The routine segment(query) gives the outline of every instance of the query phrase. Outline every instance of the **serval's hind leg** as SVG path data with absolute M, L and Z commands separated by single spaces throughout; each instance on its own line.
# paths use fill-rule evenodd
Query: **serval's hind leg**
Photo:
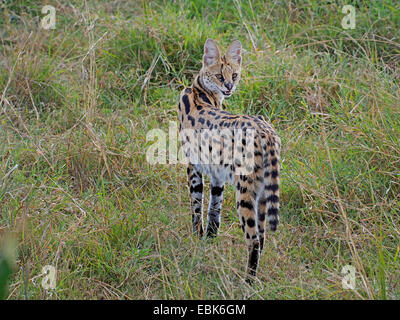
M 253 278 L 256 276 L 260 252 L 260 242 L 257 230 L 256 205 L 256 192 L 254 192 L 254 186 L 247 181 L 245 176 L 241 176 L 237 179 L 236 186 L 237 186 L 236 195 L 237 205 L 240 222 L 246 238 L 246 242 L 248 250 L 247 275 L 246 282 L 251 283 Z
M 202 215 L 203 201 L 203 178 L 201 172 L 197 171 L 195 167 L 191 164 L 189 164 L 187 170 L 188 179 L 188 183 L 190 194 L 191 202 L 192 220 L 193 232 L 201 237 L 203 234 L 203 219 Z

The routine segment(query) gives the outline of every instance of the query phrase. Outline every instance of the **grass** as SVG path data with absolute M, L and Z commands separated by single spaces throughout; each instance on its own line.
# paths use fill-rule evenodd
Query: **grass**
M 356 11 L 356 28 L 346 30 L 341 27 L 343 1 L 195 1 L 56 1 L 56 29 L 47 31 L 40 27 L 41 9 L 48 1 L 15 1 L 2 4 L 0 24 L 0 233 L 2 240 L 14 238 L 16 258 L 14 272 L 9 278 L 7 299 L 383 299 L 400 299 L 400 199 L 400 67 L 400 7 L 397 1 L 353 1 Z M 223 221 L 219 236 L 214 240 L 197 239 L 191 235 L 191 222 L 185 168 L 181 165 L 149 165 L 146 160 L 146 132 L 157 127 L 167 132 L 169 120 L 176 121 L 178 91 L 190 83 L 201 66 L 202 48 L 207 37 L 215 38 L 225 48 L 236 37 L 244 46 L 244 69 L 239 89 L 224 107 L 234 113 L 260 114 L 273 123 L 282 138 L 282 156 L 281 223 L 276 233 L 267 235 L 266 246 L 260 261 L 259 279 L 252 288 L 244 283 L 246 248 L 236 215 L 233 189 L 228 187 L 223 206 Z M 40 284 L 44 265 L 54 265 L 57 271 L 56 289 L 45 291 Z M 352 264 L 356 270 L 356 290 L 343 290 L 341 269 Z

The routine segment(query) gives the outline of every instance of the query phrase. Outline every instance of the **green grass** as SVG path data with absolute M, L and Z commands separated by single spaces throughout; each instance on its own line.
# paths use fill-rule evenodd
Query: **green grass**
M 10 237 L 16 241 L 16 264 L 9 278 L 7 298 L 16 299 L 316 299 L 400 299 L 400 199 L 400 59 L 400 6 L 398 1 L 353 1 L 356 11 L 356 29 L 344 30 L 341 26 L 343 1 L 182 1 L 57 1 L 57 29 L 44 31 L 40 26 L 41 8 L 48 1 L 9 1 L 2 5 L 0 22 L 0 235 L 4 242 Z M 197 239 L 191 235 L 191 222 L 185 168 L 181 165 L 149 165 L 146 160 L 146 133 L 158 127 L 167 132 L 169 120 L 176 121 L 177 101 L 180 90 L 190 84 L 201 65 L 203 43 L 210 36 L 226 47 L 236 37 L 244 46 L 242 81 L 236 93 L 224 106 L 233 113 L 260 114 L 271 121 L 282 138 L 281 224 L 275 234 L 268 234 L 265 249 L 260 260 L 259 279 L 252 288 L 243 282 L 247 252 L 235 211 L 234 190 L 230 187 L 226 192 L 220 233 L 215 240 Z M 41 287 L 42 269 L 47 264 L 57 268 L 57 288 L 48 292 Z M 355 266 L 357 279 L 355 291 L 342 289 L 342 268 L 349 264 Z

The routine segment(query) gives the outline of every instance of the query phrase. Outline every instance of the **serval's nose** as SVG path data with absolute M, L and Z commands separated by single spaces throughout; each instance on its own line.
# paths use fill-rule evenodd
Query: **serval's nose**
M 233 88 L 233 84 L 230 82 L 225 82 L 224 86 L 225 84 L 225 86 L 229 91 Z

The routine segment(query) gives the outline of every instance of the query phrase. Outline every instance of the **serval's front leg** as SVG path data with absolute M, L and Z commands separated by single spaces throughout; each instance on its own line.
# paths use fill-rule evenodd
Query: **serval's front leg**
M 189 164 L 187 169 L 188 179 L 188 184 L 190 193 L 191 203 L 192 220 L 193 228 L 193 232 L 201 237 L 203 234 L 203 219 L 202 215 L 203 201 L 203 180 L 202 173 L 197 170 L 192 164 Z

